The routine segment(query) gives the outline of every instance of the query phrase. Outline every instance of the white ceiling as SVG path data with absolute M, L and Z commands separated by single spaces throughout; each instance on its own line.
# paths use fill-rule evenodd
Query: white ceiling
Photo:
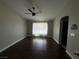
M 67 0 L 3 0 L 6 4 L 14 10 L 21 16 L 27 19 L 40 20 L 49 20 L 54 18 L 66 4 L 67 2 Z M 39 7 L 39 8 L 42 12 L 38 14 L 35 16 L 29 15 L 31 14 L 27 15 L 24 13 L 29 13 L 29 11 L 27 9 L 32 7 L 33 5 Z

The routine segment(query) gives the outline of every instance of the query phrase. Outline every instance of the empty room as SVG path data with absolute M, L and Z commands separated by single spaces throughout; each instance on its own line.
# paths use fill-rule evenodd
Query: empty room
M 0 59 L 79 59 L 79 0 L 0 0 Z

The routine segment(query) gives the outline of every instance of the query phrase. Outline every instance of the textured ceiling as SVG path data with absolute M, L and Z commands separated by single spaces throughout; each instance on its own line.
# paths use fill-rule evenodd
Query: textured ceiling
M 41 20 L 49 20 L 54 18 L 66 4 L 67 2 L 67 0 L 3 0 L 6 4 L 19 14 L 21 16 L 27 19 L 38 20 L 36 21 Z M 27 15 L 24 13 L 29 13 L 29 11 L 27 9 L 32 7 L 33 6 L 37 7 L 37 11 L 40 10 L 41 10 L 41 13 L 40 13 L 35 16 L 30 15 L 32 14 Z

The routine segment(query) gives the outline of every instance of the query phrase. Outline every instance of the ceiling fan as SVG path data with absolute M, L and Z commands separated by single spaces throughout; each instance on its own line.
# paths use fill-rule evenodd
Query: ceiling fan
M 35 9 L 37 8 L 33 7 L 31 8 L 33 9 L 29 9 L 27 10 L 31 13 L 24 13 L 28 15 L 28 14 L 32 14 L 30 15 L 35 16 L 37 14 L 41 13 L 40 9 L 38 12 L 35 12 Z

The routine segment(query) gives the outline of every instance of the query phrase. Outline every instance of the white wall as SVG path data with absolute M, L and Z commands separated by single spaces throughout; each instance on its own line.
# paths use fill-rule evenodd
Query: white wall
M 65 6 L 56 18 L 56 20 L 54 22 L 54 29 L 53 33 L 54 31 L 53 36 L 56 41 L 59 41 L 59 35 L 60 23 L 60 19 L 64 16 L 69 16 L 69 20 L 68 31 L 68 35 L 67 44 L 67 48 L 66 48 L 69 53 L 75 58 L 73 59 L 79 59 L 79 57 L 74 55 L 74 53 L 76 50 L 77 48 L 79 51 L 79 0 L 69 0 L 68 4 Z M 71 29 L 72 24 L 77 24 L 78 25 L 78 29 L 76 31 L 72 30 Z M 70 33 L 75 33 L 75 37 L 70 36 Z
M 23 37 L 26 36 L 26 23 L 24 19 L 23 19 L 15 13 L 10 9 L 1 1 L 0 2 L 0 50 L 4 49 L 4 48 L 18 40 Z
M 53 36 L 52 29 L 53 31 L 53 25 L 52 27 L 53 23 L 53 20 L 49 20 L 48 23 L 48 35 L 46 36 L 51 37 Z
M 55 19 L 54 18 L 53 25 L 53 37 L 56 42 L 59 43 L 59 30 L 60 25 L 59 21 L 61 20 Z
M 32 36 L 32 22 L 34 21 L 28 20 L 27 21 L 27 36 Z

